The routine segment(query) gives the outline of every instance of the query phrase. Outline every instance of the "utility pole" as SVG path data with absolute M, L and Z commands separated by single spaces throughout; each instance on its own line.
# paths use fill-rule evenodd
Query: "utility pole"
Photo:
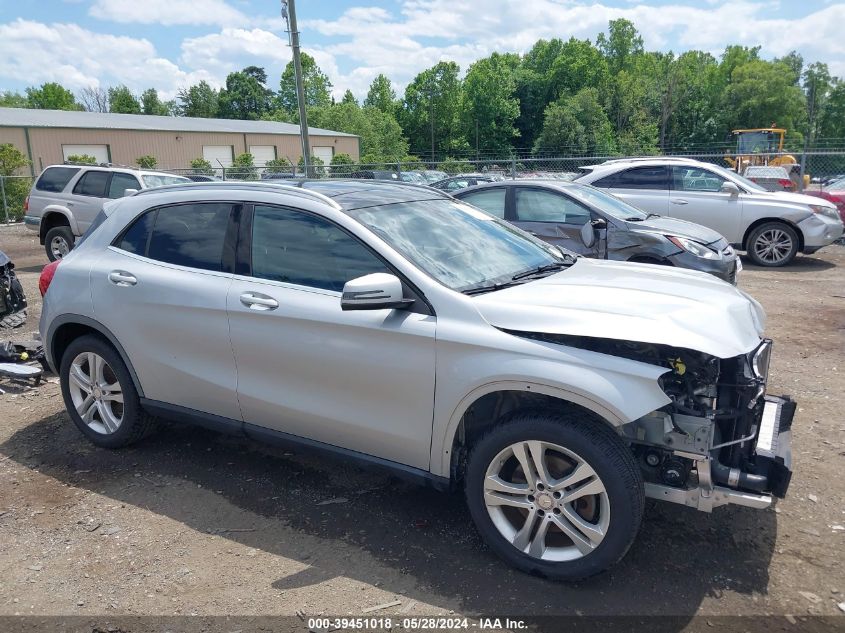
M 305 98 L 300 55 L 299 33 L 297 25 L 295 6 L 295 0 L 281 0 L 282 7 L 281 13 L 288 23 L 289 42 L 292 49 L 298 105 L 300 124 L 300 133 L 304 168 L 306 177 L 312 177 L 310 149 Z

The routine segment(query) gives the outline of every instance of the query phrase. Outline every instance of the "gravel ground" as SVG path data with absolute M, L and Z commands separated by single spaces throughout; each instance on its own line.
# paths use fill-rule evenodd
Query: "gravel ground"
M 746 267 L 739 284 L 764 304 L 769 316 L 768 334 L 776 341 L 769 392 L 791 394 L 800 403 L 794 426 L 795 475 L 788 497 L 765 512 L 726 506 L 709 515 L 685 508 L 650 502 L 639 538 L 625 559 L 610 572 L 577 584 L 555 584 L 510 570 L 481 544 L 460 497 L 409 486 L 381 473 L 368 472 L 337 461 L 280 451 L 199 429 L 170 426 L 130 449 L 114 452 L 96 448 L 84 441 L 64 412 L 58 385 L 51 381 L 34 390 L 9 389 L 0 399 L 0 615 L 290 615 L 297 613 L 359 616 L 369 607 L 400 601 L 369 615 L 426 614 L 540 614 L 787 615 L 835 615 L 845 606 L 845 513 L 845 417 L 842 412 L 845 335 L 845 247 L 835 245 L 777 271 Z M 40 307 L 36 277 L 47 260 L 34 235 L 19 227 L 0 227 L 0 246 L 16 263 L 32 308 L 27 326 L 14 337 L 27 339 L 36 331 Z

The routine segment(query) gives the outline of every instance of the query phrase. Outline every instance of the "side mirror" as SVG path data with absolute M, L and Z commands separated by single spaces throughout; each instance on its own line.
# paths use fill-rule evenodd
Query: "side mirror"
M 740 191 L 739 187 L 734 183 L 730 181 L 726 181 L 721 184 L 720 191 L 724 193 L 728 193 L 732 196 L 739 195 Z
M 341 310 L 375 310 L 407 307 L 413 303 L 413 299 L 404 299 L 402 283 L 395 275 L 384 273 L 374 273 L 350 280 L 344 285 L 341 300 Z
M 580 232 L 580 236 L 583 243 L 585 247 L 590 248 L 595 244 L 596 238 L 594 228 L 591 222 L 586 222 L 588 223 L 583 224 Z
M 123 197 L 125 197 L 133 195 L 139 191 L 138 189 L 132 188 L 128 188 L 124 190 L 122 198 Z

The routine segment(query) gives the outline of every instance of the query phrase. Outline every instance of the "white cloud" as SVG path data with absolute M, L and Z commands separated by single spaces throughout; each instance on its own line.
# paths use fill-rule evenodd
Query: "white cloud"
M 0 26 L 0 76 L 31 85 L 54 81 L 74 90 L 92 86 L 124 84 L 137 91 L 153 86 L 159 89 L 164 98 L 172 98 L 180 87 L 190 85 L 204 79 L 219 82 L 206 70 L 185 71 L 171 61 L 157 55 L 155 48 L 148 40 L 97 33 L 82 28 L 74 24 L 47 24 L 20 19 Z
M 96 0 L 89 9 L 89 14 L 97 18 L 122 23 L 134 23 L 170 25 L 210 25 L 229 26 L 246 24 L 249 20 L 244 14 L 230 6 L 223 0 Z

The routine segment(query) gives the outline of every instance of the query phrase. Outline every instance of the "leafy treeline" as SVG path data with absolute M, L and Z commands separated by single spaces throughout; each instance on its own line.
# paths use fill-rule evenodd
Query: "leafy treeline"
M 399 97 L 388 78 L 379 74 L 360 105 L 349 90 L 338 103 L 331 97 L 332 83 L 310 55 L 301 55 L 310 125 L 360 135 L 363 162 L 408 160 L 415 156 L 440 160 L 450 156 L 508 156 L 514 154 L 562 155 L 647 154 L 662 151 L 714 150 L 731 143 L 731 129 L 777 125 L 788 129 L 788 148 L 799 149 L 806 139 L 811 145 L 845 144 L 845 81 L 831 76 L 825 63 L 806 64 L 797 52 L 772 60 L 761 59 L 759 47 L 729 46 L 719 59 L 706 52 L 692 50 L 679 55 L 644 50 L 642 38 L 630 20 L 617 19 L 595 40 L 539 40 L 526 54 L 496 53 L 472 63 L 463 77 L 457 63 L 442 61 L 418 74 Z M 278 91 L 269 89 L 265 69 L 253 65 L 228 75 L 225 86 L 218 91 L 204 81 L 179 91 L 177 99 L 163 103 L 153 87 L 137 96 L 124 86 L 83 90 L 78 98 L 55 82 L 26 90 L 26 94 L 0 93 L 0 105 L 166 115 L 298 121 L 298 115 L 292 63 L 283 70 Z

